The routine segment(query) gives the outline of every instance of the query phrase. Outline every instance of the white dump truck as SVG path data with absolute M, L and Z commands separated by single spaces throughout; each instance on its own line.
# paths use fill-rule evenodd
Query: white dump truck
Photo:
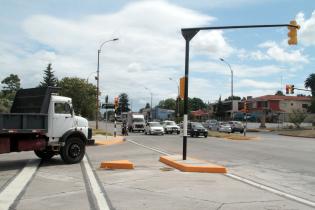
M 44 88 L 40 88 L 22 89 L 17 91 L 10 113 L 0 113 L 0 154 L 5 153 L 27 151 L 34 151 L 37 156 L 46 160 L 51 158 L 55 155 L 59 154 L 64 162 L 70 164 L 77 163 L 81 161 L 85 154 L 85 148 L 86 144 L 93 143 L 92 136 L 92 129 L 88 127 L 88 122 L 84 117 L 75 116 L 72 105 L 72 99 L 67 97 L 57 96 L 58 88 L 48 87 Z
M 144 115 L 142 114 L 134 113 L 130 112 L 128 113 L 127 122 L 127 127 L 129 131 L 129 132 L 133 132 L 137 131 L 140 132 L 144 132 L 145 128 L 145 122 Z

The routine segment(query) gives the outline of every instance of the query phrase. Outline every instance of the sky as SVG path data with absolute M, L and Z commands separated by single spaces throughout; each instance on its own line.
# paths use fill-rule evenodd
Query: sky
M 105 43 L 101 49 L 100 60 L 100 87 L 102 101 L 108 94 L 111 101 L 122 92 L 127 92 L 134 112 L 150 103 L 151 94 L 154 107 L 162 99 L 177 97 L 178 79 L 184 75 L 185 53 L 185 41 L 181 34 L 181 28 L 190 27 L 265 24 L 287 24 L 294 19 L 301 25 L 298 35 L 298 46 L 287 45 L 287 28 L 242 29 L 201 31 L 190 41 L 189 97 L 198 97 L 210 103 L 218 100 L 220 96 L 224 99 L 231 95 L 231 72 L 228 65 L 219 59 L 222 58 L 229 63 L 234 73 L 234 94 L 241 97 L 274 94 L 278 90 L 285 92 L 285 84 L 293 84 L 298 88 L 304 88 L 304 81 L 310 74 L 315 72 L 315 1 L 311 0 L 292 1 L 288 0 L 201 0 L 197 1 L 171 0 L 145 0 L 139 1 L 117 0 L 92 0 L 88 1 L 78 0 L 59 1 L 55 0 L 0 0 L 0 81 L 11 74 L 17 74 L 20 78 L 23 89 L 37 86 L 43 78 L 43 71 L 50 62 L 54 72 L 58 79 L 65 77 L 77 77 L 85 79 L 94 84 L 97 67 L 97 52 L 103 42 L 118 37 L 118 41 Z M 307 92 L 295 91 L 295 94 L 306 94 Z

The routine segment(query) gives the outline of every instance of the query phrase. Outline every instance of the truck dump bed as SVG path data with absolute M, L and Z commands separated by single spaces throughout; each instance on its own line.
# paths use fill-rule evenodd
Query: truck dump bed
M 57 92 L 58 88 L 48 87 L 43 88 L 39 88 L 23 89 L 17 91 L 13 104 L 11 108 L 11 113 L 0 113 L 0 134 L 7 133 L 30 133 L 47 132 L 48 126 L 48 112 L 51 94 Z

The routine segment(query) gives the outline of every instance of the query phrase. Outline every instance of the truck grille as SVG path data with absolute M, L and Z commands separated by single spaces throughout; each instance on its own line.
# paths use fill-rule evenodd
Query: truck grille
M 135 128 L 144 128 L 144 126 L 142 125 L 135 125 Z
M 92 128 L 88 128 L 88 139 L 91 139 L 92 137 Z

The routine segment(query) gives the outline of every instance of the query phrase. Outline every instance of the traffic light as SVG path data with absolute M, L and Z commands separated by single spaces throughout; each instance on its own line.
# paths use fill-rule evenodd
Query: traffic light
M 114 104 L 115 112 L 117 110 L 119 103 L 119 102 L 117 95 L 114 99 Z
M 294 85 L 291 85 L 291 94 L 294 94 Z
M 296 45 L 297 43 L 297 31 L 300 27 L 295 20 L 291 20 L 293 21 L 290 21 L 290 25 L 294 25 L 292 26 L 288 26 L 289 31 L 288 34 L 288 44 L 291 45 Z
M 289 94 L 290 92 L 290 85 L 286 85 L 286 94 Z
M 180 80 L 180 98 L 183 99 L 184 99 L 185 85 L 185 77 L 181 77 Z
M 245 99 L 244 104 L 244 112 L 247 113 L 247 101 Z

